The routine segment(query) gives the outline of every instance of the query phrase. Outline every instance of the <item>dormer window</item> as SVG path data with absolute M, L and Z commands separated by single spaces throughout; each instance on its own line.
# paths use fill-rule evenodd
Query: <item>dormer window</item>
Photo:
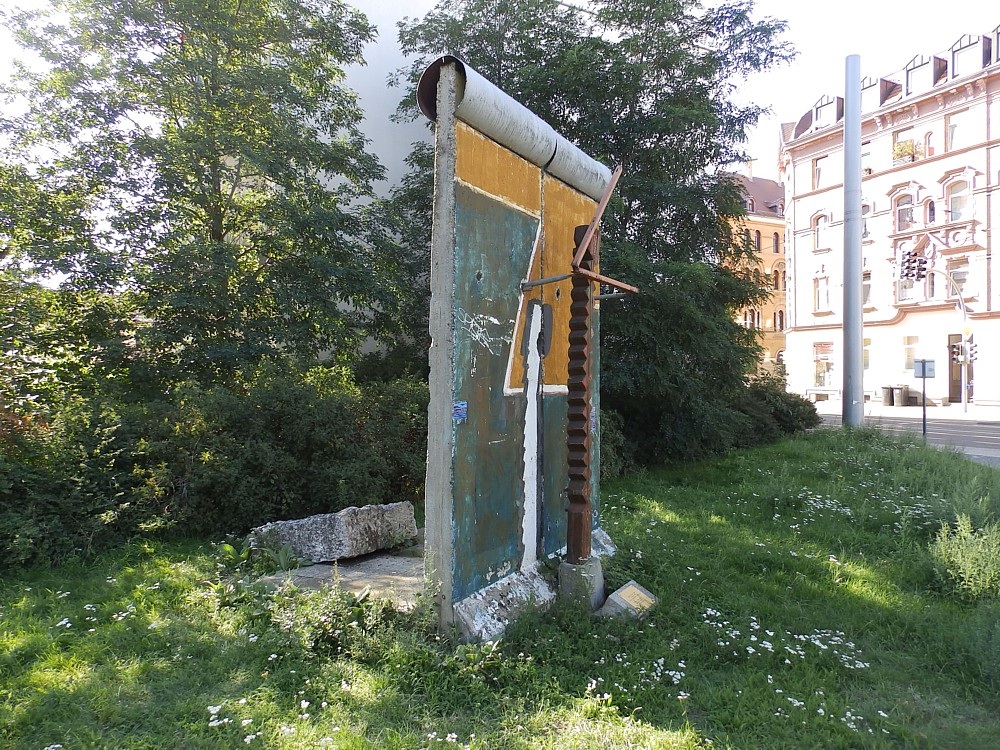
M 970 74 L 990 65 L 992 54 L 992 41 L 989 37 L 965 35 L 951 47 L 951 78 L 955 78 Z
M 753 198 L 749 198 L 746 202 L 746 209 L 748 213 L 755 213 L 755 202 Z

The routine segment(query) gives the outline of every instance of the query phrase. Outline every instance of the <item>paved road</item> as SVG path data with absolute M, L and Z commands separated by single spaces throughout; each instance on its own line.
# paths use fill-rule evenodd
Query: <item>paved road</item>
M 927 439 L 930 444 L 956 447 L 962 451 L 972 460 L 1000 468 L 1000 422 L 992 421 L 978 421 L 966 419 L 939 419 L 929 417 L 927 421 Z M 919 436 L 922 430 L 922 418 L 881 416 L 865 416 L 865 424 L 879 426 L 885 430 L 896 433 L 914 432 Z M 822 417 L 824 424 L 837 425 L 841 424 L 841 415 L 825 413 Z

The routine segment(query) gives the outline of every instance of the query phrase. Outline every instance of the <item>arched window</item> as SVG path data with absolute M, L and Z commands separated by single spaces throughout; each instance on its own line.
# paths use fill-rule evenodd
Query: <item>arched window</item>
M 775 329 L 779 331 L 783 331 L 784 327 L 784 310 L 778 310 L 775 314 L 776 320 Z
M 776 291 L 780 291 L 784 289 L 784 278 L 785 274 L 784 269 L 785 268 L 783 263 L 780 262 L 775 264 L 772 270 L 772 275 L 773 289 Z
M 899 232 L 905 231 L 913 227 L 913 199 L 911 195 L 907 194 L 903 194 L 897 198 L 894 205 L 896 218 L 896 231 Z
M 958 221 L 970 219 L 970 210 L 969 201 L 970 197 L 969 188 L 969 183 L 963 180 L 952 182 L 948 187 L 947 192 L 947 201 L 949 214 L 948 221 Z
M 780 252 L 779 247 L 779 235 L 776 231 L 772 236 L 772 252 L 777 255 Z
M 762 237 L 761 233 L 758 229 L 754 234 L 754 243 L 755 249 L 758 253 L 761 251 Z
M 936 206 L 935 201 L 931 200 L 925 204 L 925 223 L 929 225 L 935 223 L 936 219 Z
M 829 249 L 828 232 L 827 232 L 829 221 L 828 216 L 820 215 L 813 218 L 814 250 Z
M 755 213 L 755 203 L 753 198 L 749 198 L 746 203 L 746 208 L 749 213 Z

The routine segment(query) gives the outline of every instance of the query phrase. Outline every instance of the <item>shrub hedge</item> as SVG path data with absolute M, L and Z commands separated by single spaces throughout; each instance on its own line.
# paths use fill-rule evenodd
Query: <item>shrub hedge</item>
M 314 368 L 303 373 L 264 367 L 237 387 L 180 385 L 168 399 L 139 404 L 68 402 L 48 422 L 4 429 L 0 454 L 0 566 L 53 561 L 102 547 L 138 533 L 243 533 L 253 526 L 267 521 L 335 511 L 351 505 L 421 499 L 426 449 L 427 385 L 413 378 L 358 386 L 346 369 Z

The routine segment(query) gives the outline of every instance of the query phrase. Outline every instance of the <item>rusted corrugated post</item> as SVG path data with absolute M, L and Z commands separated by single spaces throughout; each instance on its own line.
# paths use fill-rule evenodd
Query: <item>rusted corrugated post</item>
M 569 328 L 567 440 L 569 473 L 568 495 L 567 562 L 575 565 L 590 559 L 592 517 L 591 494 L 591 379 L 590 351 L 592 335 L 591 317 L 593 304 L 591 279 L 580 273 L 574 273 L 572 285 Z M 594 272 L 599 236 L 591 231 L 589 246 L 583 249 L 582 255 L 578 252 L 580 270 Z M 585 240 L 588 226 L 577 227 L 575 239 L 576 245 Z

